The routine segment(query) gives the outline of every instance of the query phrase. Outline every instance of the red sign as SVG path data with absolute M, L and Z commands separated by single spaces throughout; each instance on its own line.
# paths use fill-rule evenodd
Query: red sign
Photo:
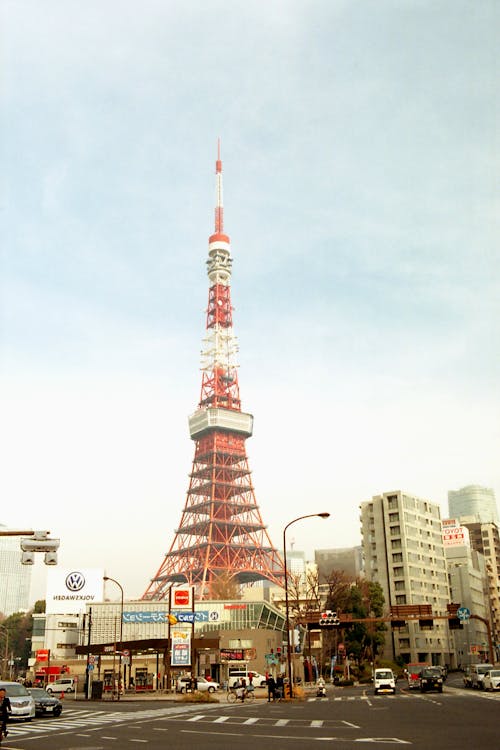
M 39 661 L 48 661 L 50 654 L 50 650 L 46 649 L 40 649 L 36 651 L 36 660 Z
M 190 591 L 188 588 L 184 589 L 178 588 L 180 589 L 173 589 L 174 599 L 173 603 L 174 607 L 185 607 L 190 605 Z

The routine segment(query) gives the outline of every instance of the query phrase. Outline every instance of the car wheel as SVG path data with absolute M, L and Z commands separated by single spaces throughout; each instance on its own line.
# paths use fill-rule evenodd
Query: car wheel
M 392 692 L 393 695 L 397 694 L 396 693 L 396 689 L 394 688 Z
M 54 716 L 58 717 L 60 716 L 62 712 L 62 708 L 60 707 L 54 709 L 53 714 Z
M 211 685 L 208 689 L 209 694 L 210 693 L 214 693 L 215 692 L 215 688 L 212 686 Z
M 51 696 L 52 695 L 52 691 L 53 692 L 51 688 L 47 687 L 47 694 L 48 692 Z
M 374 691 L 374 695 L 378 695 L 378 690 L 375 689 Z

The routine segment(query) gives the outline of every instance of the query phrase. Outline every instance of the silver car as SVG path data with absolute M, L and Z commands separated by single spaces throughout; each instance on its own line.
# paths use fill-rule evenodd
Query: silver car
M 12 710 L 10 717 L 11 720 L 20 720 L 29 721 L 35 717 L 35 702 L 33 697 L 22 684 L 15 682 L 2 682 L 0 684 L 0 689 L 5 689 L 7 698 L 9 698 Z

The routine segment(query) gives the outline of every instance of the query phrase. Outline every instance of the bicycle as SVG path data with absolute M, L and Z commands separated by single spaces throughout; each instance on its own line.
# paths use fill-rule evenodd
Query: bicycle
M 227 695 L 227 701 L 230 703 L 234 703 L 239 699 L 242 703 L 246 701 L 252 703 L 255 699 L 254 691 L 245 689 L 242 695 L 240 696 L 236 693 L 242 688 L 229 688 Z

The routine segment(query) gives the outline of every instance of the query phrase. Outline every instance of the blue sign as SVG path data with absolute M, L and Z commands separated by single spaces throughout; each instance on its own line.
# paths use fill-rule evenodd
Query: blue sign
M 124 611 L 122 619 L 123 623 L 147 623 L 149 624 L 162 623 L 168 624 L 168 612 L 162 611 Z M 191 612 L 183 610 L 172 610 L 171 614 L 175 616 L 179 622 L 185 623 L 200 622 L 216 621 L 220 618 L 217 611 L 203 611 Z
M 458 619 L 463 620 L 468 620 L 471 616 L 471 612 L 469 608 L 465 607 L 459 607 L 457 611 L 457 615 Z

